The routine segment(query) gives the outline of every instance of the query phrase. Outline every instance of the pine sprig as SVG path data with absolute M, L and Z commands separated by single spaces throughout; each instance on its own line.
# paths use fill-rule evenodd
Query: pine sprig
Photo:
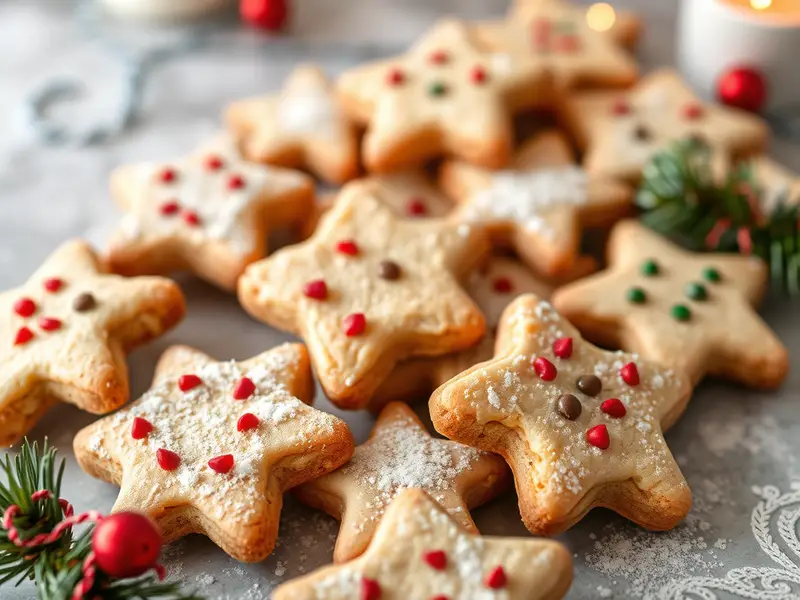
M 794 296 L 800 295 L 800 201 L 785 194 L 767 203 L 764 188 L 757 179 L 751 166 L 745 163 L 721 176 L 710 148 L 697 140 L 686 140 L 655 156 L 645 168 L 636 200 L 638 206 L 644 211 L 641 218 L 646 225 L 694 251 L 736 252 L 758 256 L 768 263 L 773 287 L 776 291 Z

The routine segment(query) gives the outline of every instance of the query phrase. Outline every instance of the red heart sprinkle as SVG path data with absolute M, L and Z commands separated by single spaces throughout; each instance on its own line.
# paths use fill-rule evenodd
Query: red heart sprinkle
M 180 209 L 180 204 L 175 200 L 171 200 L 162 204 L 159 209 L 160 213 L 165 216 L 170 216 L 176 214 Z
M 239 189 L 243 188 L 245 185 L 245 181 L 243 177 L 237 174 L 235 174 L 230 176 L 227 183 L 228 188 L 232 190 Z
M 512 292 L 513 288 L 512 281 L 507 277 L 502 276 L 496 277 L 493 281 L 493 288 L 495 292 L 503 294 L 507 294 Z
M 22 317 L 28 317 L 32 316 L 35 312 L 37 307 L 34 301 L 29 298 L 21 298 L 14 302 L 13 308 L 14 312 L 18 315 Z
M 507 578 L 504 570 L 501 566 L 497 566 L 485 577 L 485 586 L 491 589 L 500 589 L 505 587 L 507 583 Z
M 621 116 L 629 114 L 631 111 L 631 107 L 629 103 L 624 99 L 617 99 L 612 106 L 612 112 L 614 115 Z
M 153 429 L 153 425 L 146 419 L 139 417 L 135 417 L 132 424 L 131 431 L 132 438 L 137 440 L 146 438 Z
M 480 84 L 484 83 L 487 79 L 487 75 L 485 69 L 479 66 L 475 66 L 472 70 L 470 74 L 471 81 L 476 84 Z
M 207 462 L 209 467 L 216 472 L 222 474 L 227 473 L 234 467 L 234 458 L 232 454 L 226 454 L 211 459 Z
M 361 600 L 379 600 L 381 596 L 381 588 L 378 581 L 366 577 L 362 577 L 361 584 Z
M 423 560 L 431 567 L 437 570 L 444 570 L 447 565 L 447 556 L 445 552 L 441 550 L 425 551 L 422 556 Z
M 306 297 L 319 300 L 323 300 L 327 298 L 328 292 L 327 286 L 324 280 L 318 279 L 320 280 L 313 280 L 306 283 L 303 288 L 303 293 Z
M 405 80 L 405 76 L 402 70 L 396 68 L 389 71 L 386 78 L 388 83 L 393 86 L 401 85 Z
M 422 216 L 427 214 L 428 210 L 426 205 L 423 199 L 415 197 L 410 199 L 407 204 L 406 209 L 407 213 L 412 216 Z
M 239 419 L 237 423 L 237 431 L 241 432 L 249 430 L 254 429 L 259 425 L 260 421 L 257 416 L 251 413 L 244 413 Z
M 163 448 L 157 450 L 156 454 L 157 462 L 161 468 L 167 471 L 175 470 L 180 464 L 181 460 L 178 454 L 172 451 Z
M 363 313 L 353 313 L 346 316 L 343 320 L 344 332 L 349 337 L 357 336 L 364 332 L 366 325 L 366 319 Z
M 169 183 L 173 182 L 176 178 L 177 174 L 175 170 L 171 168 L 164 168 L 158 175 L 159 180 L 164 183 Z
M 59 278 L 55 277 L 46 279 L 43 283 L 44 288 L 49 292 L 56 292 L 60 290 L 63 285 L 63 280 Z
M 234 399 L 239 400 L 244 400 L 250 397 L 255 391 L 256 387 L 253 381 L 247 377 L 243 377 L 235 384 L 232 394 Z
M 357 244 L 354 240 L 342 240 L 337 243 L 336 248 L 337 252 L 348 255 L 352 256 L 356 256 L 359 252 L 359 248 Z
M 558 358 L 567 359 L 571 357 L 573 352 L 573 338 L 571 337 L 557 338 L 553 344 L 554 353 Z
M 186 223 L 191 226 L 197 226 L 200 224 L 201 220 L 199 216 L 196 212 L 190 210 L 186 210 L 183 214 L 183 218 Z
M 533 362 L 534 370 L 541 379 L 545 381 L 551 381 L 555 379 L 557 375 L 557 370 L 554 364 L 544 357 L 537 357 Z
M 17 331 L 14 342 L 14 345 L 22 345 L 28 342 L 33 339 L 34 335 L 32 331 L 27 327 L 23 326 Z
M 610 437 L 606 425 L 601 424 L 590 428 L 586 433 L 586 439 L 588 443 L 602 450 L 604 450 L 608 448 L 610 444 Z
M 683 115 L 685 119 L 691 120 L 695 120 L 700 118 L 703 114 L 703 109 L 702 105 L 693 102 L 685 105 L 682 110 Z
M 61 328 L 62 322 L 58 319 L 50 317 L 43 316 L 38 319 L 38 324 L 41 329 L 45 331 L 55 331 Z
M 218 156 L 214 155 L 208 155 L 205 160 L 205 165 L 208 170 L 216 171 L 222 168 L 224 163 L 222 159 Z
M 186 374 L 179 377 L 178 381 L 178 385 L 179 389 L 183 392 L 187 392 L 200 385 L 204 382 L 197 376 L 193 374 Z
M 618 398 L 611 398 L 602 402 L 600 409 L 613 418 L 623 418 L 626 414 L 626 409 L 623 403 Z
M 624 382 L 631 386 L 635 386 L 640 383 L 640 379 L 638 369 L 635 363 L 631 362 L 621 367 L 619 373 Z
M 430 62 L 437 64 L 443 64 L 448 61 L 448 54 L 442 50 L 438 50 L 431 53 L 429 57 Z

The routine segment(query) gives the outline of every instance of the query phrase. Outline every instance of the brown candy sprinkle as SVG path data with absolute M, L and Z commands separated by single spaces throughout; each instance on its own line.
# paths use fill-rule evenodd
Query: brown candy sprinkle
M 637 140 L 642 141 L 647 141 L 651 139 L 652 135 L 649 129 L 643 125 L 638 125 L 634 131 L 634 135 Z
M 378 271 L 379 277 L 386 280 L 395 280 L 399 278 L 401 274 L 401 269 L 399 265 L 393 261 L 389 260 L 384 260 L 379 264 Z
M 559 397 L 557 407 L 558 405 L 558 412 L 565 418 L 571 421 L 576 420 L 580 415 L 582 411 L 582 407 L 581 403 L 575 395 L 571 394 L 564 394 Z
M 598 395 L 602 390 L 602 382 L 597 376 L 590 374 L 582 375 L 577 379 L 576 383 L 577 389 L 586 395 L 593 397 Z
M 95 297 L 91 293 L 85 292 L 75 297 L 73 301 L 73 309 L 77 312 L 84 312 L 92 310 L 97 304 Z

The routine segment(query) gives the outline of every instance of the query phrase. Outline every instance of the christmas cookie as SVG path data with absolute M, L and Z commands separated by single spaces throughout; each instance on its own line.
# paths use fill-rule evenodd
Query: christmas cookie
M 800 203 L 800 176 L 785 167 L 766 157 L 760 156 L 748 161 L 754 179 L 757 185 L 756 193 L 760 195 L 760 207 L 765 213 L 769 213 L 779 205 L 794 205 Z
M 226 113 L 226 121 L 236 137 L 245 156 L 250 160 L 287 167 L 308 169 L 330 183 L 341 184 L 358 175 L 358 136 L 354 125 L 346 118 L 335 97 L 334 91 L 323 72 L 315 66 L 303 65 L 294 70 L 280 94 L 238 101 L 229 106 Z
M 528 57 L 511 53 L 498 54 L 480 51 L 474 46 L 463 24 L 452 19 L 439 23 L 403 56 L 355 68 L 344 73 L 337 83 L 339 95 L 347 111 L 359 122 L 367 126 L 362 150 L 365 164 L 371 171 L 387 171 L 418 164 L 442 154 L 451 154 L 488 168 L 502 167 L 509 161 L 513 145 L 512 112 L 549 102 L 550 77 Z
M 249 266 L 239 283 L 239 298 L 246 311 L 273 326 L 296 333 L 306 340 L 319 381 L 329 398 L 339 407 L 362 408 L 398 361 L 415 356 L 436 356 L 463 349 L 479 341 L 485 330 L 484 317 L 457 282 L 467 275 L 489 249 L 484 235 L 468 225 L 440 219 L 411 220 L 397 217 L 382 199 L 386 192 L 374 182 L 352 182 L 342 191 L 333 209 L 324 217 L 312 238 L 300 244 L 282 249 L 269 258 Z
M 353 440 L 347 425 L 335 416 L 310 408 L 313 386 L 307 353 L 301 344 L 285 344 L 243 362 L 218 362 L 194 349 L 177 345 L 166 351 L 159 362 L 152 388 L 130 406 L 81 430 L 74 440 L 75 455 L 80 465 L 88 474 L 122 486 L 113 511 L 131 510 L 147 514 L 159 524 L 167 542 L 191 533 L 203 533 L 232 557 L 245 562 L 261 562 L 272 550 L 276 541 L 283 491 L 335 469 L 353 456 Z
M 176 270 L 188 270 L 224 289 L 235 289 L 236 282 L 246 265 L 266 255 L 266 235 L 271 229 L 302 222 L 312 210 L 314 191 L 311 179 L 298 172 L 245 162 L 226 139 L 221 138 L 183 159 L 161 163 L 145 163 L 121 167 L 111 175 L 112 194 L 126 213 L 108 251 L 108 261 L 115 272 L 126 275 L 167 274 Z
M 639 179 L 643 168 L 655 154 L 667 149 L 676 141 L 689 138 L 697 138 L 727 157 L 754 154 L 765 148 L 769 129 L 760 117 L 737 109 L 701 102 L 674 71 L 665 69 L 653 73 L 644 78 L 633 88 L 624 92 L 585 92 L 573 95 L 564 104 L 566 121 L 585 153 L 584 166 L 592 175 L 602 175 L 635 181 Z
M 609 508 L 648 529 L 665 530 L 676 526 L 691 508 L 691 493 L 661 434 L 682 414 L 692 391 L 686 375 L 641 359 L 637 355 L 602 350 L 584 341 L 575 328 L 546 302 L 531 294 L 517 298 L 502 315 L 494 359 L 466 370 L 436 390 L 429 401 L 434 428 L 451 439 L 503 455 L 513 470 L 523 522 L 532 533 L 553 534 L 571 527 L 596 505 Z
M 766 265 L 758 258 L 727 254 L 687 252 L 635 221 L 624 221 L 614 228 L 608 246 L 608 270 L 566 286 L 555 294 L 554 303 L 558 310 L 589 337 L 599 342 L 639 353 L 644 357 L 686 372 L 695 383 L 707 374 L 726 377 L 753 387 L 775 388 L 782 382 L 788 370 L 787 350 L 754 310 L 765 292 L 768 274 Z
M 517 538 L 483 537 L 464 531 L 444 509 L 418 488 L 402 491 L 388 508 L 367 551 L 360 557 L 348 563 L 324 567 L 310 574 L 279 586 L 273 594 L 273 600 L 393 600 L 402 598 L 432 600 L 463 600 L 501 599 L 510 600 L 558 600 L 564 597 L 572 582 L 572 567 L 570 553 L 562 544 L 547 540 Z
M 536 62 L 552 73 L 556 84 L 561 88 L 590 87 L 626 87 L 635 82 L 638 76 L 638 67 L 628 52 L 619 46 L 607 31 L 598 32 L 598 28 L 614 20 L 611 14 L 599 15 L 596 10 L 587 12 L 585 7 L 576 7 L 558 0 L 545 0 L 537 2 L 528 2 L 512 11 L 506 21 L 481 24 L 474 27 L 474 36 L 482 46 L 499 53 L 507 52 L 517 55 L 529 55 Z
M 93 250 L 83 241 L 71 241 L 58 248 L 28 280 L 19 287 L 0 294 L 0 325 L 3 339 L 0 343 L 0 444 L 7 446 L 21 438 L 57 400 L 67 402 L 92 413 L 101 414 L 116 409 L 129 399 L 128 375 L 124 355 L 133 348 L 162 334 L 181 320 L 185 311 L 185 302 L 178 286 L 169 280 L 157 277 L 124 278 L 106 274 Z
M 519 149 L 509 170 L 487 171 L 460 161 L 446 161 L 441 170 L 440 182 L 443 188 L 460 203 L 458 217 L 487 229 L 496 245 L 513 247 L 519 256 L 535 270 L 548 276 L 568 275 L 573 269 L 580 252 L 582 227 L 608 226 L 630 209 L 632 190 L 626 185 L 609 177 L 589 175 L 577 165 L 567 142 L 557 131 L 547 131 L 532 138 Z
M 342 522 L 334 551 L 334 561 L 342 562 L 355 558 L 365 551 L 389 504 L 403 489 L 416 488 L 423 489 L 438 503 L 467 531 L 478 532 L 468 510 L 490 501 L 511 482 L 507 468 L 501 457 L 454 442 L 431 437 L 415 413 L 403 402 L 391 402 L 381 411 L 369 440 L 356 448 L 353 458 L 338 470 L 298 487 L 295 492 L 303 502 L 320 509 Z
M 526 266 L 513 259 L 505 257 L 492 257 L 486 265 L 471 275 L 465 288 L 486 317 L 487 332 L 476 346 L 460 352 L 434 358 L 413 359 L 400 363 L 374 394 L 367 408 L 376 413 L 388 400 L 402 400 L 407 401 L 424 398 L 426 401 L 433 390 L 461 372 L 492 357 L 495 343 L 495 332 L 503 311 L 514 298 L 521 294 L 532 293 L 542 297 L 549 298 L 556 286 L 564 282 L 550 280 L 537 276 Z M 582 256 L 569 280 L 584 276 L 595 270 L 595 260 Z

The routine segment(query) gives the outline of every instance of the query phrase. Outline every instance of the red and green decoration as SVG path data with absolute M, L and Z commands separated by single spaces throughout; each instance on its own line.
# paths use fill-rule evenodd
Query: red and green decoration
M 163 582 L 164 570 L 157 562 L 162 546 L 162 538 L 156 526 L 148 517 L 134 513 L 119 513 L 105 517 L 95 511 L 75 514 L 70 503 L 59 497 L 65 463 L 56 461 L 56 449 L 45 443 L 40 452 L 37 443 L 29 444 L 26 439 L 16 457 L 6 456 L 0 467 L 4 481 L 0 482 L 0 509 L 2 516 L 0 527 L 0 586 L 31 580 L 35 582 L 38 597 L 42 600 L 119 600 L 128 599 L 151 600 L 202 600 L 200 596 L 182 592 L 177 584 Z M 88 526 L 79 534 L 74 531 L 74 526 Z
M 646 167 L 636 198 L 637 205 L 643 210 L 641 221 L 654 230 L 693 251 L 728 252 L 757 256 L 766 261 L 770 269 L 772 287 L 777 293 L 800 297 L 800 198 L 783 197 L 767 212 L 763 208 L 761 187 L 748 163 L 744 163 L 733 169 L 722 179 L 713 173 L 710 148 L 696 139 L 677 142 L 673 147 L 655 156 Z

